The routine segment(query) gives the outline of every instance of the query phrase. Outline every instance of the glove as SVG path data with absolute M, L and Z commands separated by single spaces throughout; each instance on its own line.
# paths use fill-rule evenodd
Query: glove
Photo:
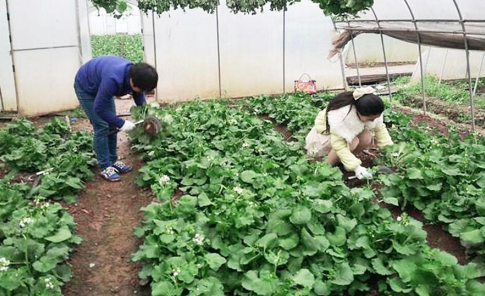
M 135 128 L 135 124 L 133 122 L 126 120 L 125 121 L 123 125 L 120 129 L 122 131 L 126 132 L 134 129 Z
M 355 174 L 356 177 L 360 180 L 364 179 L 368 179 L 372 178 L 372 174 L 371 173 L 367 171 L 367 169 L 361 166 L 359 166 L 354 170 Z

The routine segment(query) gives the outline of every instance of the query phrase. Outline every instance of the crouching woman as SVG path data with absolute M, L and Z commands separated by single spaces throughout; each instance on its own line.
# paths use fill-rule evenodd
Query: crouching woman
M 365 168 L 361 166 L 362 161 L 356 157 L 359 152 L 368 148 L 376 141 L 379 148 L 393 144 L 393 142 L 383 122 L 384 103 L 379 96 L 375 95 L 375 90 L 371 87 L 357 89 L 353 92 L 344 92 L 339 94 L 333 99 L 329 103 L 326 108 L 317 115 L 314 126 L 306 137 L 306 144 L 305 148 L 310 156 L 318 157 L 327 156 L 327 161 L 329 165 L 334 165 L 340 161 L 346 170 L 353 171 L 358 179 L 364 179 L 371 178 L 372 174 Z

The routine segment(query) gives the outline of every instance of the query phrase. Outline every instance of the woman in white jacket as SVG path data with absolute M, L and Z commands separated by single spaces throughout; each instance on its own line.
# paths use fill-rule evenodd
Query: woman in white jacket
M 359 152 L 370 147 L 375 139 L 379 148 L 393 144 L 392 140 L 383 121 L 384 102 L 375 94 L 375 90 L 371 87 L 357 89 L 353 92 L 345 92 L 341 93 L 331 100 L 327 107 L 317 115 L 314 126 L 306 138 L 306 150 L 309 155 L 321 157 L 327 155 L 327 161 L 331 166 L 340 161 L 346 170 L 355 172 L 357 178 L 362 179 L 371 178 L 372 174 L 365 168 L 361 166 L 362 162 L 354 155 Z

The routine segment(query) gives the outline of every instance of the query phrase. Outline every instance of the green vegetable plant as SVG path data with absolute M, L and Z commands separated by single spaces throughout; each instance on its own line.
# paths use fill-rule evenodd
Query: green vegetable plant
M 146 164 L 140 171 L 137 182 L 143 186 L 149 186 L 163 202 L 151 204 L 143 208 L 145 220 L 134 232 L 145 240 L 132 259 L 144 263 L 139 277 L 151 280 L 152 295 L 354 295 L 375 290 L 381 295 L 407 294 L 412 295 L 481 295 L 485 290 L 485 286 L 475 280 L 481 275 L 479 267 L 473 264 L 458 265 L 452 255 L 428 247 L 422 223 L 404 215 L 395 219 L 390 212 L 373 201 L 378 199 L 369 187 L 350 189 L 344 184 L 340 170 L 320 162 L 310 162 L 299 142 L 286 142 L 280 133 L 275 132 L 271 123 L 256 117 L 243 104 L 230 107 L 225 101 L 193 102 L 165 107 L 147 106 L 132 109 L 135 119 L 148 114 L 163 118 L 170 118 L 170 126 L 164 125 L 161 133 L 152 139 L 144 138 L 142 131 L 136 129 L 131 133 L 134 149 L 140 152 Z M 170 201 L 171 195 L 177 188 L 183 195 L 176 201 Z M 430 281 L 423 282 L 423 276 Z

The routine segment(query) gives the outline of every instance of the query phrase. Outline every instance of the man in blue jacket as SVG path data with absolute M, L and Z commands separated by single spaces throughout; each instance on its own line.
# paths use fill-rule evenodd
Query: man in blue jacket
M 111 131 L 114 127 L 126 132 L 133 129 L 136 125 L 128 120 L 124 120 L 116 116 L 115 104 L 114 100 L 115 96 L 122 96 L 131 93 L 137 106 L 145 103 L 145 92 L 149 92 L 156 88 L 158 80 L 158 75 L 154 67 L 145 63 L 134 64 L 128 60 L 117 56 L 102 56 L 93 59 L 82 66 L 77 73 L 75 80 L 74 88 L 81 105 L 88 117 L 93 127 L 94 133 L 94 147 L 97 157 L 98 164 L 101 169 L 101 176 L 109 181 L 119 181 L 121 173 L 131 172 L 132 167 L 118 160 L 117 151 L 117 133 Z

